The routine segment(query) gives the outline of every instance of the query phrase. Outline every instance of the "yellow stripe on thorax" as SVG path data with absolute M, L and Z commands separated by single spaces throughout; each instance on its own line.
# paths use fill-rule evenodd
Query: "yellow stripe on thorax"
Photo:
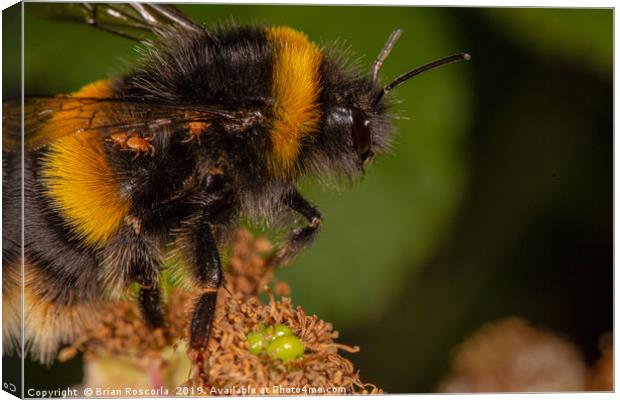
M 55 132 L 60 137 L 50 145 L 48 154 L 44 160 L 41 174 L 46 185 L 48 195 L 53 199 L 58 210 L 81 239 L 87 244 L 94 245 L 103 243 L 118 229 L 130 207 L 130 201 L 121 197 L 118 184 L 105 156 L 103 142 L 98 132 L 88 131 L 63 136 L 63 132 Z M 100 81 L 84 87 L 72 95 L 78 97 L 103 98 L 112 95 L 108 82 Z M 52 127 L 66 117 L 62 110 L 53 116 L 48 126 Z
M 317 46 L 308 40 L 304 34 L 287 27 L 273 27 L 267 29 L 267 36 L 274 48 L 273 87 L 273 92 L 275 100 L 274 109 L 274 118 L 270 133 L 272 144 L 272 150 L 269 156 L 269 168 L 274 175 L 281 177 L 286 177 L 292 174 L 300 151 L 303 139 L 316 131 L 319 125 L 321 117 L 321 110 L 318 102 L 321 88 L 320 77 L 321 52 Z

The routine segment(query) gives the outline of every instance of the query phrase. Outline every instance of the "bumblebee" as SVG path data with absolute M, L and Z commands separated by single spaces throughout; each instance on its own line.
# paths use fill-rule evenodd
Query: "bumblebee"
M 124 76 L 92 83 L 69 95 L 24 98 L 23 109 L 20 101 L 3 101 L 3 299 L 5 352 L 18 347 L 20 335 L 21 265 L 23 260 L 24 340 L 33 358 L 50 363 L 61 344 L 71 341 L 91 319 L 102 302 L 122 296 L 130 285 L 138 285 L 137 303 L 147 326 L 163 329 L 161 278 L 167 253 L 173 253 L 187 279 L 199 294 L 189 328 L 190 348 L 205 350 L 216 306 L 217 293 L 223 282 L 220 249 L 242 216 L 255 220 L 285 219 L 292 226 L 296 214 L 308 221 L 306 225 L 294 230 L 270 261 L 275 265 L 286 264 L 315 239 L 322 225 L 322 214 L 297 191 L 296 183 L 301 177 L 335 174 L 351 179 L 362 176 L 376 155 L 388 151 L 392 134 L 389 93 L 404 81 L 433 68 L 470 57 L 464 53 L 450 56 L 409 71 L 386 85 L 379 84 L 379 70 L 402 32 L 394 30 L 368 72 L 351 67 L 337 51 L 319 47 L 300 32 L 288 27 L 229 25 L 211 29 L 193 21 L 171 6 L 156 4 L 69 4 L 70 16 L 99 29 L 140 42 L 141 60 Z M 21 232 L 22 172 L 24 245 L 14 232 Z

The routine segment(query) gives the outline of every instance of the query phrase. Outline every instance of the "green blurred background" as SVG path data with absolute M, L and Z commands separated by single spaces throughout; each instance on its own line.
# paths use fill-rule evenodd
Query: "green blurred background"
M 363 351 L 351 357 L 364 378 L 391 392 L 431 392 L 447 372 L 453 347 L 484 322 L 515 314 L 562 334 L 583 349 L 587 362 L 596 360 L 598 336 L 612 329 L 613 97 L 612 87 L 613 17 L 612 10 L 556 9 L 204 5 L 179 5 L 180 10 L 208 25 L 232 19 L 240 23 L 287 25 L 307 33 L 312 40 L 326 44 L 335 40 L 344 41 L 368 67 L 393 29 L 402 28 L 405 33 L 381 71 L 384 82 L 419 64 L 456 52 L 471 52 L 471 62 L 456 64 L 418 77 L 397 90 L 399 120 L 393 155 L 382 156 L 362 181 L 338 191 L 324 189 L 311 182 L 303 182 L 302 192 L 322 209 L 326 222 L 318 242 L 278 275 L 291 284 L 294 302 L 334 324 L 341 333 L 341 342 L 360 345 Z M 134 43 L 85 26 L 39 18 L 35 9 L 47 5 L 27 3 L 25 19 L 25 94 L 51 94 L 75 91 L 85 84 L 123 71 L 135 58 Z M 43 387 L 57 387 L 81 381 L 80 360 L 47 368 L 28 363 L 26 375 Z M 4 88 L 20 84 L 5 70 Z

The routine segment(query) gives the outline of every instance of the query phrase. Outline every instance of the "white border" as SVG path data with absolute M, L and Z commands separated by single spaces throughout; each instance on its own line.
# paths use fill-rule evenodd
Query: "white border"
M 231 0 L 227 1 L 221 0 L 204 1 L 190 0 L 180 1 L 170 0 L 165 3 L 199 3 L 222 4 L 304 4 L 327 5 L 360 5 L 383 6 L 429 6 L 482 7 L 545 7 L 578 8 L 582 7 L 593 8 L 615 8 L 617 2 L 594 0 L 588 1 L 570 0 L 520 1 L 492 1 L 478 0 L 474 5 L 469 1 L 462 0 L 440 1 L 421 1 L 393 0 L 382 2 L 377 1 L 347 0 L 332 1 L 328 0 L 315 0 L 311 1 L 295 0 L 275 0 L 263 1 L 251 0 L 241 1 Z M 400 394 L 379 396 L 397 400 L 407 399 L 413 396 L 422 399 L 444 399 L 448 396 L 456 396 L 460 399 L 490 399 L 488 400 L 522 398 L 535 400 L 542 399 L 564 400 L 583 399 L 601 399 L 616 398 L 615 393 L 599 393 L 585 392 L 583 393 L 516 394 L 462 394 L 458 395 L 442 394 L 405 395 Z M 619 110 L 615 97 L 617 83 L 615 79 L 618 66 L 615 62 L 616 47 L 619 39 L 618 33 L 615 29 L 615 17 L 614 20 L 614 123 Z M 614 156 L 614 210 L 617 209 L 618 201 L 616 192 L 619 167 Z M 618 309 L 616 305 L 616 298 L 614 290 L 614 343 L 619 343 L 615 322 L 618 315 Z M 620 239 L 614 230 L 614 267 L 617 263 L 617 254 L 615 250 L 620 243 Z M 7 0 L 0 0 L 0 5 L 3 10 L 16 2 Z M 16 398 L 3 391 L 0 391 L 0 400 Z M 614 368 L 614 381 L 618 382 L 619 375 L 618 368 Z M 618 215 L 614 212 L 614 229 L 618 225 L 619 219 Z M 615 122 L 614 124 L 614 155 L 617 154 L 617 143 L 615 139 Z M 296 396 L 295 399 L 317 398 L 315 396 Z M 614 289 L 617 287 L 618 279 L 614 269 Z M 23 73 L 23 47 L 22 49 L 22 75 Z M 0 18 L 0 36 L 1 34 L 2 22 Z M 22 47 L 23 45 L 23 24 L 22 26 Z M 0 363 L 0 376 L 3 371 Z M 614 362 L 616 353 L 614 348 Z M 169 398 L 160 398 L 164 400 L 169 400 Z M 0 64 L 2 55 L 0 51 Z

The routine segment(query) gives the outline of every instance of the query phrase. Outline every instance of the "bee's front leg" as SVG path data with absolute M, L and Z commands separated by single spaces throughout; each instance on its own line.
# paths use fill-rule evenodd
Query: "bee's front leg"
M 293 188 L 282 197 L 282 202 L 287 206 L 301 215 L 307 220 L 309 224 L 303 228 L 295 229 L 290 236 L 287 241 L 279 250 L 269 262 L 274 266 L 287 264 L 304 248 L 310 245 L 316 238 L 322 224 L 322 216 L 319 210 L 314 207 L 305 199 L 301 195 L 296 188 Z

